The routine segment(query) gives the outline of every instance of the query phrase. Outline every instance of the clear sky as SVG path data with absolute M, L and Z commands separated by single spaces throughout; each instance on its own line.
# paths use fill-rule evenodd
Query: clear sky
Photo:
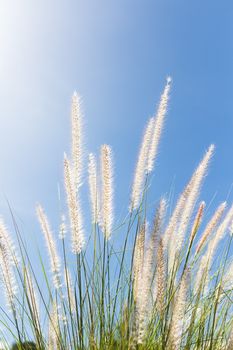
M 154 112 L 167 75 L 171 75 L 173 79 L 171 98 L 165 132 L 163 136 L 152 189 L 152 201 L 157 201 L 162 194 L 168 192 L 172 182 L 176 196 L 180 192 L 210 143 L 216 143 L 216 152 L 205 185 L 202 198 L 209 204 L 215 194 L 215 205 L 227 197 L 233 178 L 233 101 L 232 94 L 233 70 L 232 66 L 233 58 L 233 1 L 142 0 L 95 1 L 63 0 L 0 0 L 0 211 L 10 221 L 5 197 L 8 198 L 27 237 L 39 235 L 34 208 L 37 201 L 41 202 L 55 226 L 58 221 L 57 183 L 63 180 L 63 152 L 70 149 L 70 101 L 73 91 L 77 90 L 82 95 L 85 124 L 86 150 L 97 152 L 101 143 L 111 143 L 115 154 L 116 211 L 127 205 L 129 188 L 131 182 L 142 131 L 147 120 Z

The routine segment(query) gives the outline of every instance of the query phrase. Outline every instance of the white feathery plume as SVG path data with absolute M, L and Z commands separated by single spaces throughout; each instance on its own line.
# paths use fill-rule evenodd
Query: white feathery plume
M 0 263 L 1 279 L 5 294 L 8 306 L 11 308 L 11 311 L 15 311 L 15 297 L 17 293 L 17 286 L 14 272 L 13 268 L 15 265 L 15 263 L 12 256 L 12 252 L 9 249 L 9 242 L 5 241 L 8 236 L 11 242 L 11 240 L 9 234 L 2 220 L 0 222 Z
M 232 225 L 233 217 L 233 204 L 227 213 L 224 219 L 217 230 L 216 234 L 213 240 L 210 241 L 210 245 L 209 245 L 207 253 L 209 260 L 210 264 L 211 264 L 214 254 L 219 243 L 224 237 L 228 230 L 230 229 L 230 232 L 232 232 L 231 225 Z
M 190 202 L 193 203 L 194 198 L 199 192 L 202 181 L 204 176 L 207 169 L 208 163 L 210 159 L 214 149 L 214 145 L 211 145 L 205 155 L 203 159 L 192 176 L 189 182 L 180 196 L 178 200 L 175 208 L 170 219 L 164 234 L 164 244 L 166 251 L 168 248 L 168 246 L 171 241 L 171 235 L 176 232 L 178 226 L 181 226 L 181 218 L 182 220 L 182 227 L 186 223 L 188 218 L 187 215 L 187 211 L 191 212 L 190 211 Z M 184 209 L 189 202 L 189 204 L 186 210 Z M 181 242 L 183 240 L 180 240 L 179 247 Z M 190 199 L 191 196 L 191 201 Z M 177 242 L 177 238 L 176 239 Z
M 206 174 L 209 163 L 214 150 L 214 145 L 210 145 L 202 160 L 195 171 L 186 189 L 188 193 L 186 200 L 183 201 L 184 205 L 182 209 L 179 213 L 180 219 L 178 216 L 178 222 L 176 222 L 176 226 L 173 228 L 175 244 L 170 244 L 169 251 L 169 269 L 170 271 L 175 261 L 175 257 L 178 255 L 182 248 L 185 237 L 186 232 L 194 209 L 195 204 L 198 198 L 200 190 L 204 177 Z
M 50 261 L 51 271 L 53 275 L 53 282 L 56 289 L 60 289 L 61 285 L 60 275 L 60 259 L 57 250 L 56 243 L 51 230 L 50 227 L 47 217 L 43 209 L 40 205 L 37 205 L 36 210 L 39 223 L 40 223 L 41 229 L 43 233 L 47 247 Z
M 15 245 L 12 238 L 5 226 L 3 219 L 0 218 L 0 226 L 2 226 L 1 234 L 2 238 L 3 242 L 4 241 L 8 251 L 9 257 L 11 260 L 12 265 L 18 266 L 20 261 Z M 3 229 L 4 227 L 6 228 L 4 229 Z
M 72 168 L 74 180 L 75 191 L 81 186 L 82 176 L 82 166 L 83 168 L 82 159 L 83 155 L 82 126 L 82 122 L 81 101 L 80 96 L 75 91 L 72 98 L 71 116 L 72 128 Z
M 133 272 L 133 289 L 134 305 L 135 305 L 133 322 L 132 335 L 132 343 L 131 345 L 132 349 L 136 348 L 136 345 L 138 341 L 138 323 L 140 318 L 139 314 L 140 296 L 142 290 L 140 284 L 143 278 L 143 267 L 144 261 L 145 243 L 146 223 L 143 223 L 143 224 L 136 238 L 135 248 L 134 252 L 132 272 Z
M 75 300 L 74 289 L 72 280 L 70 272 L 68 268 L 65 268 L 64 275 L 65 282 L 67 290 L 67 297 L 68 295 L 71 311 L 73 313 L 74 313 L 76 309 L 76 304 Z
M 89 184 L 90 200 L 92 215 L 92 223 L 97 223 L 99 220 L 99 196 L 97 184 L 97 170 L 96 159 L 94 155 L 95 154 L 90 153 L 89 156 L 88 170 L 89 180 Z
M 149 241 L 148 248 L 146 251 L 145 256 L 142 275 L 142 280 L 139 287 L 138 292 L 138 335 L 137 340 L 138 338 L 138 344 L 142 343 L 144 339 L 146 328 L 146 322 L 150 317 L 149 307 L 152 301 L 150 298 L 150 292 L 152 283 L 153 271 L 155 264 L 155 256 L 158 244 L 158 242 L 165 213 L 166 207 L 166 202 L 164 198 L 160 202 L 160 203 L 156 213 L 152 233 Z
M 133 291 L 134 299 L 137 304 L 138 300 L 138 296 L 139 284 L 141 280 L 142 282 L 142 275 L 144 258 L 145 238 L 145 232 L 146 228 L 145 227 L 145 223 L 144 223 L 141 228 L 139 234 L 137 235 L 135 247 L 133 263 Z
M 171 326 L 169 336 L 169 340 L 168 342 L 172 350 L 176 350 L 180 349 L 181 340 L 182 334 L 183 322 L 185 311 L 187 295 L 189 272 L 190 271 L 186 270 L 181 280 L 179 289 L 178 290 L 177 295 L 174 302 L 174 307 L 172 315 Z
M 83 230 L 82 218 L 80 205 L 78 196 L 76 193 L 72 180 L 72 176 L 70 164 L 68 159 L 66 155 L 64 157 L 64 176 L 65 186 L 67 198 L 67 203 L 69 212 L 70 222 L 72 237 L 72 252 L 75 254 L 80 254 L 84 246 L 85 242 Z
M 214 229 L 215 229 L 221 218 L 226 207 L 226 202 L 222 202 L 224 203 L 221 203 L 208 223 L 198 243 L 196 248 L 195 255 L 196 255 L 199 253 L 206 241 L 212 233 Z
M 142 194 L 145 177 L 148 157 L 148 153 L 150 148 L 151 140 L 153 132 L 154 122 L 154 118 L 150 118 L 146 127 L 141 145 L 138 157 L 137 165 L 136 166 L 132 188 L 131 196 L 130 211 L 137 209 L 140 204 L 141 196 Z
M 204 211 L 206 204 L 203 200 L 200 204 L 195 217 L 192 227 L 189 241 L 191 245 L 191 241 L 192 243 L 196 235 L 198 229 L 201 223 L 203 216 Z
M 146 169 L 148 173 L 152 172 L 152 171 L 154 167 L 154 163 L 157 155 L 159 142 L 163 128 L 165 117 L 166 115 L 168 102 L 169 98 L 169 94 L 171 86 L 171 81 L 172 81 L 171 77 L 168 77 L 167 80 L 165 88 L 161 96 L 160 101 L 155 119 L 154 120 L 154 128 L 149 149 L 147 165 Z
M 153 296 L 153 301 L 156 302 L 156 306 L 159 313 L 159 315 L 161 315 L 164 309 L 165 302 L 166 286 L 166 259 L 165 261 L 163 242 L 162 238 L 160 238 L 160 239 L 157 252 L 157 266 L 155 278 L 155 282 Z
M 102 203 L 101 212 L 101 223 L 102 227 L 106 240 L 110 239 L 111 234 L 112 230 L 113 220 L 114 215 L 113 212 L 113 198 L 114 194 L 113 185 L 113 173 L 112 156 L 112 152 L 110 146 L 106 145 L 102 145 L 101 150 L 101 162 L 102 184 L 101 199 Z
M 157 113 L 155 117 L 150 118 L 146 127 L 142 141 L 135 170 L 134 179 L 132 187 L 131 200 L 129 209 L 131 211 L 139 207 L 142 194 L 146 174 L 152 172 L 154 165 L 155 160 L 157 155 L 159 142 L 161 135 L 166 114 L 170 88 L 171 84 L 171 78 L 168 76 L 166 85 L 162 95 L 160 101 Z
M 199 165 L 194 174 L 194 182 L 193 182 L 191 190 L 184 208 L 179 225 L 177 230 L 176 239 L 176 253 L 180 251 L 181 250 L 187 228 L 197 199 L 199 195 L 200 190 L 204 177 L 206 174 L 210 160 L 212 156 L 214 149 L 214 145 L 210 145 L 210 146 Z
M 152 274 L 153 268 L 155 265 L 155 257 L 158 246 L 163 220 L 165 215 L 166 207 L 166 201 L 163 197 L 160 202 L 155 216 L 154 223 L 151 235 L 149 241 L 145 256 L 143 272 L 143 277 L 144 285 L 143 287 L 145 295 L 149 294 L 151 283 Z
M 196 293 L 203 279 L 204 272 L 206 272 L 207 274 L 205 284 L 208 284 L 208 274 L 209 270 L 211 266 L 214 255 L 219 243 L 224 237 L 227 231 L 230 227 L 229 227 L 233 220 L 233 204 L 232 207 L 229 209 L 222 222 L 217 229 L 215 234 L 213 238 L 210 241 L 208 245 L 206 253 L 202 256 L 202 258 L 200 262 L 199 268 L 197 272 L 195 282 L 194 290 Z
M 171 217 L 166 228 L 163 238 L 163 241 L 165 250 L 169 250 L 168 249 L 170 242 L 171 237 L 175 230 L 178 224 L 180 216 L 183 210 L 188 197 L 191 191 L 191 189 L 193 181 L 193 176 L 190 181 L 181 194 L 174 209 Z

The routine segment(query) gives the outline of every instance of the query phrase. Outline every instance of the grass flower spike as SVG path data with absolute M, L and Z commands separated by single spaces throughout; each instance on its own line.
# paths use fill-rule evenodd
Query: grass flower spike
M 223 202 L 217 209 L 210 221 L 209 221 L 197 246 L 195 254 L 198 254 L 201 250 L 207 240 L 216 227 L 222 217 L 223 214 L 226 208 L 226 202 Z
M 147 164 L 147 172 L 149 173 L 153 171 L 154 165 L 155 160 L 157 155 L 159 142 L 160 140 L 163 129 L 165 117 L 166 116 L 169 97 L 170 90 L 171 86 L 171 81 L 172 83 L 171 77 L 169 77 L 168 76 L 166 85 L 160 100 L 157 113 L 154 119 L 154 123 L 153 132 L 151 139 L 151 142 L 149 148 Z
M 10 254 L 13 253 L 9 250 L 9 246 L 6 238 L 10 236 L 9 235 L 5 226 L 2 220 L 0 222 L 0 262 L 1 280 L 3 288 L 5 292 L 7 303 L 11 311 L 15 312 L 15 299 L 17 291 L 18 290 L 14 271 L 14 266 L 15 266 L 13 258 L 14 257 Z
M 113 188 L 113 173 L 112 156 L 112 152 L 110 146 L 104 144 L 101 148 L 101 161 L 102 183 L 102 198 L 101 196 L 102 204 L 102 226 L 103 230 L 106 240 L 110 238 L 112 231 L 113 220 L 114 216 L 113 211 L 113 197 L 114 193 Z
M 75 91 L 72 98 L 71 121 L 72 119 L 72 166 L 74 182 L 75 190 L 77 190 L 81 185 L 82 180 L 83 156 L 83 144 L 82 123 L 81 100 L 77 93 Z
M 131 197 L 130 210 L 132 210 L 137 209 L 140 203 L 141 197 L 143 190 L 144 183 L 148 158 L 148 154 L 150 146 L 153 131 L 154 123 L 154 118 L 150 118 L 145 131 L 140 149 L 137 163 L 135 171 L 133 184 L 132 189 Z
M 97 169 L 95 156 L 91 153 L 90 152 L 89 157 L 88 171 L 89 177 L 89 185 L 90 199 L 92 215 L 92 223 L 98 223 L 99 219 L 99 196 L 97 182 Z
M 72 252 L 75 254 L 80 254 L 84 246 L 85 242 L 83 229 L 81 209 L 80 207 L 79 198 L 76 193 L 74 184 L 72 181 L 72 174 L 69 160 L 65 154 L 64 161 L 64 172 L 65 186 L 67 198 L 67 202 L 70 220 L 70 224 L 72 237 Z
M 37 214 L 41 229 L 44 235 L 49 255 L 51 270 L 51 271 L 53 275 L 53 281 L 56 288 L 57 289 L 61 288 L 60 271 L 61 263 L 58 254 L 56 245 L 47 217 L 44 212 L 44 211 L 40 205 L 38 205 L 36 209 Z

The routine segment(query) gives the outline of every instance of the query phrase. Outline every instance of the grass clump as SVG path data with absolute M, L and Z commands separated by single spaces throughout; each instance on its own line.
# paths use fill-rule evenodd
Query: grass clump
M 61 224 L 58 232 L 52 230 L 44 209 L 38 204 L 36 211 L 48 252 L 50 271 L 40 254 L 37 261 L 31 258 L 12 214 L 16 231 L 17 245 L 16 247 L 2 220 L 0 224 L 0 274 L 8 308 L 1 311 L 2 336 L 6 344 L 4 348 L 9 349 L 9 337 L 15 341 L 14 349 L 59 349 L 63 350 L 140 349 L 178 349 L 233 349 L 232 312 L 232 289 L 233 267 L 229 260 L 233 229 L 233 206 L 227 209 L 227 202 L 220 203 L 211 219 L 205 223 L 205 202 L 199 200 L 202 185 L 215 148 L 211 144 L 179 197 L 171 215 L 167 214 L 168 200 L 164 197 L 160 199 L 152 221 L 148 212 L 147 195 L 158 151 L 158 147 L 166 115 L 172 79 L 168 78 L 158 106 L 156 115 L 149 120 L 144 133 L 135 170 L 127 214 L 121 223 L 114 222 L 114 178 L 112 149 L 109 145 L 102 145 L 100 152 L 100 170 L 94 153 L 89 154 L 88 173 L 91 213 L 89 225 L 83 223 L 82 208 L 82 192 L 84 176 L 82 116 L 79 96 L 75 93 L 72 100 L 72 145 L 71 156 L 64 155 L 64 192 L 68 209 L 61 213 Z M 123 236 L 122 244 L 113 241 L 120 231 Z M 41 279 L 45 286 L 41 287 Z

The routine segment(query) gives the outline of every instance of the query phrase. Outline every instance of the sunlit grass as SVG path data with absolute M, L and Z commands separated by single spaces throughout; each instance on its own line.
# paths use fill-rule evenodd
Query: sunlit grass
M 129 203 L 121 204 L 129 208 L 122 222 L 114 220 L 114 181 L 111 147 L 107 145 L 101 146 L 99 170 L 95 155 L 89 154 L 88 175 L 84 173 L 82 116 L 79 96 L 75 93 L 72 100 L 72 146 L 71 157 L 64 156 L 64 195 L 68 209 L 61 213 L 61 223 L 59 232 L 53 230 L 44 210 L 38 205 L 36 210 L 48 253 L 48 261 L 40 253 L 32 257 L 19 230 L 14 216 L 11 211 L 17 240 L 14 244 L 3 222 L 0 222 L 0 266 L 2 289 L 5 293 L 7 307 L 1 309 L 0 321 L 2 330 L 3 348 L 8 350 L 12 339 L 20 349 L 26 349 L 25 341 L 32 341 L 37 349 L 165 349 L 233 349 L 232 314 L 232 290 L 233 266 L 230 262 L 230 257 L 233 227 L 233 206 L 228 209 L 225 202 L 219 205 L 209 222 L 205 219 L 205 203 L 199 200 L 202 184 L 214 151 L 213 144 L 209 147 L 177 202 L 169 216 L 167 208 L 171 205 L 164 196 L 159 201 L 152 221 L 148 212 L 148 192 L 151 185 L 153 171 L 165 118 L 172 80 L 168 77 L 155 117 L 151 118 L 146 126 L 136 166 Z M 83 223 L 82 210 L 83 198 L 81 190 L 87 182 L 89 186 L 91 207 L 89 225 Z M 116 242 L 118 235 L 123 238 L 122 242 Z

